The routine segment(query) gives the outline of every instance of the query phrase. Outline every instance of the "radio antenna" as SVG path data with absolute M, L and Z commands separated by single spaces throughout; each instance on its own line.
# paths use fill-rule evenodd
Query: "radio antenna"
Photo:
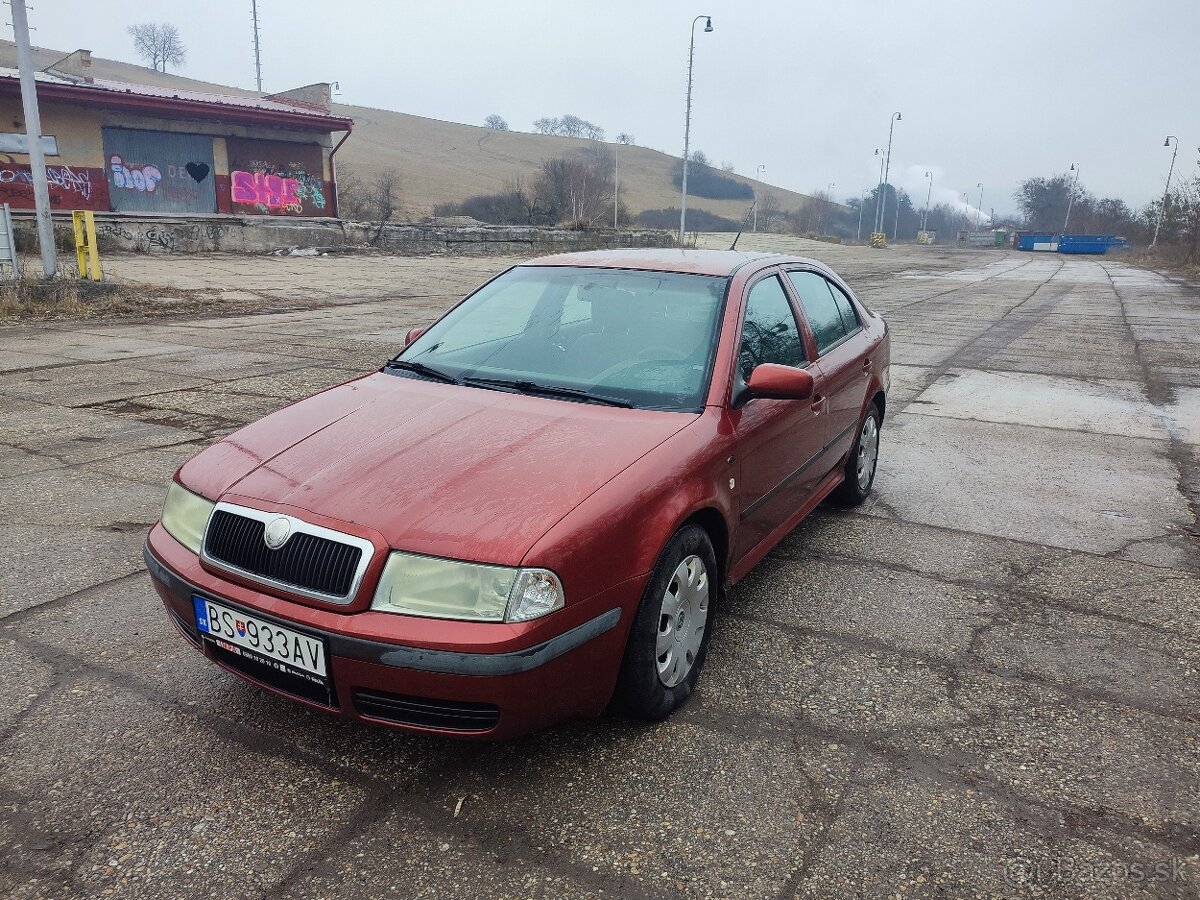
M 747 224 L 751 217 L 757 204 L 757 197 L 752 203 L 750 208 L 744 217 L 738 232 L 734 239 L 734 240 L 729 249 L 731 251 L 736 249 L 736 245 L 744 230 L 745 225 Z

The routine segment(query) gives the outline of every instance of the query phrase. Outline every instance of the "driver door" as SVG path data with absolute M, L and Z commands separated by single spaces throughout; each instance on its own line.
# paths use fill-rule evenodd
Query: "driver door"
M 740 519 L 735 538 L 734 559 L 741 559 L 796 514 L 811 496 L 824 472 L 814 463 L 821 454 L 825 437 L 823 376 L 812 367 L 816 387 L 812 397 L 803 401 L 754 398 L 730 412 L 735 432 L 740 472 L 735 492 L 738 502 Z M 746 297 L 735 380 L 744 383 L 755 366 L 767 362 L 809 369 L 809 354 L 800 322 L 775 269 L 750 284 Z

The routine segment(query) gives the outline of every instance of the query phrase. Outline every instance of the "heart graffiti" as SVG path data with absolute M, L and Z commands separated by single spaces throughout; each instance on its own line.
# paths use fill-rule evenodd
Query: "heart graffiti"
M 186 164 L 185 168 L 188 173 L 197 183 L 201 182 L 209 175 L 210 167 L 204 163 L 190 162 Z

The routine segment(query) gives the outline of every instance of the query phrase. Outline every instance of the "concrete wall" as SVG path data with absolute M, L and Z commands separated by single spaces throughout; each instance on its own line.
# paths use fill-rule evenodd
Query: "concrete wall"
M 100 253 L 115 251 L 154 253 L 198 253 L 213 252 L 264 253 L 313 248 L 335 250 L 370 248 L 406 255 L 450 254 L 536 254 L 616 247 L 674 247 L 672 232 L 632 230 L 581 232 L 572 230 L 518 226 L 403 224 L 374 225 L 323 218 L 306 219 L 225 215 L 177 217 L 158 215 L 139 216 L 101 213 L 95 216 Z M 23 246 L 32 246 L 35 230 L 32 214 L 13 211 L 14 225 Z M 73 246 L 73 233 L 70 218 L 56 213 L 55 224 L 61 246 Z

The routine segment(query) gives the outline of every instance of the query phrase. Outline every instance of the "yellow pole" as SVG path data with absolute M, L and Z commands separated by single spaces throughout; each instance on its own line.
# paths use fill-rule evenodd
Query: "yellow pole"
M 102 277 L 99 260 L 94 218 L 94 213 L 90 210 L 76 210 L 72 212 L 79 278 L 89 278 L 94 281 L 100 281 Z

